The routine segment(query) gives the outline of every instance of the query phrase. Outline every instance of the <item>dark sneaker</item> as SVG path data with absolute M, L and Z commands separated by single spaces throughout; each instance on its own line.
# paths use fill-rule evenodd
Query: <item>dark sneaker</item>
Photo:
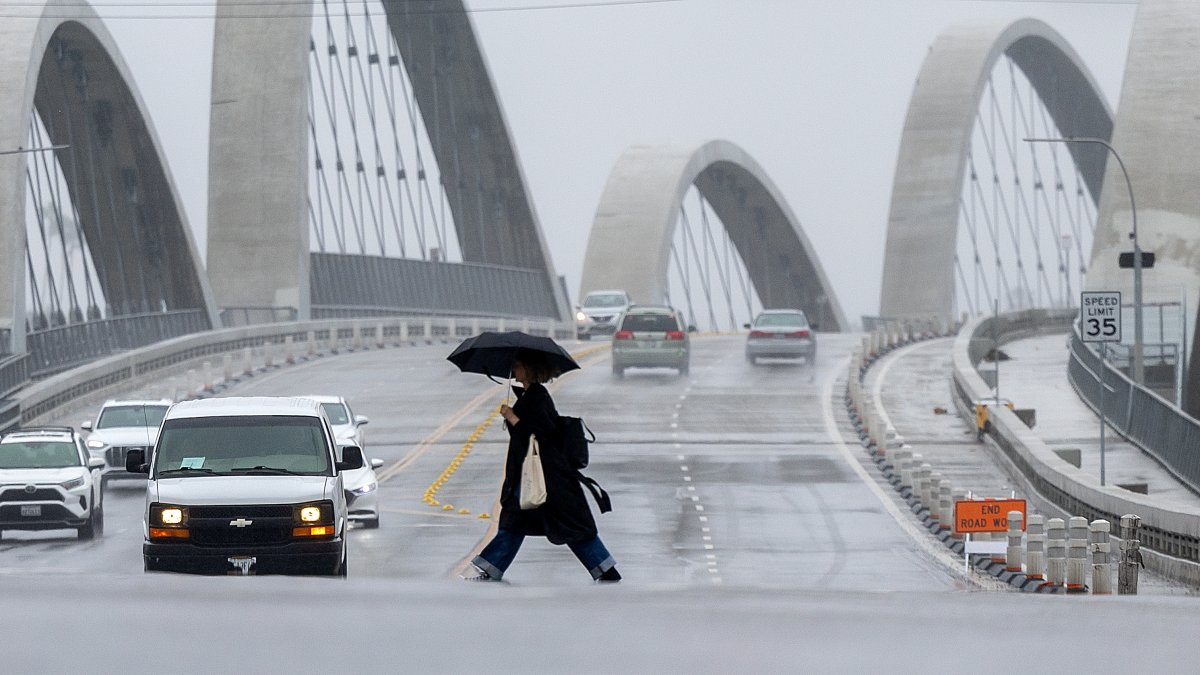
M 615 567 L 613 567 L 604 572 L 597 580 L 599 582 L 617 582 L 621 580 L 621 576 Z
M 489 573 L 473 565 L 469 569 L 469 570 L 460 575 L 460 578 L 467 581 L 484 582 L 495 582 L 501 580 L 491 576 Z

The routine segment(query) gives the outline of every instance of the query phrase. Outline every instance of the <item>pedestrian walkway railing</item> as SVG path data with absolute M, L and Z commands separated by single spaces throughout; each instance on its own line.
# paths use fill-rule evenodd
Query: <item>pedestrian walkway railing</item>
M 207 314 L 203 309 L 141 314 L 103 319 L 30 332 L 26 337 L 31 378 L 44 377 L 114 353 L 144 346 L 179 336 L 206 331 L 211 328 Z
M 1125 514 L 1137 514 L 1142 517 L 1141 537 L 1146 565 L 1162 575 L 1200 587 L 1200 507 L 1139 494 L 1111 485 L 1101 486 L 1097 476 L 1077 468 L 1052 451 L 1041 438 L 1008 409 L 1002 406 L 993 410 L 989 419 L 992 425 L 988 436 L 1026 483 L 1027 491 L 1067 514 L 1085 517 L 1089 520 L 1116 522 Z M 981 358 L 981 344 L 993 345 L 993 335 L 997 335 L 999 344 L 1041 333 L 1061 332 L 1066 337 L 1075 314 L 1072 310 L 1031 310 L 999 316 L 1000 323 L 993 324 L 994 318 L 975 319 L 964 326 L 954 343 L 952 390 L 960 417 L 974 419 L 974 402 L 990 395 L 991 389 L 976 368 Z M 1128 420 L 1127 410 L 1121 413 Z
M 1200 494 L 1200 422 L 1151 390 L 1139 386 L 1111 363 L 1102 364 L 1100 356 L 1082 342 L 1078 333 L 1072 331 L 1068 369 L 1069 380 L 1082 400 L 1095 411 L 1099 412 L 1101 403 L 1108 421 L 1118 433 L 1152 457 L 1194 493 Z M 1105 389 L 1101 393 L 1101 380 Z
M 29 370 L 29 358 L 27 354 L 13 355 L 0 356 L 0 399 L 4 399 L 28 383 L 30 379 Z

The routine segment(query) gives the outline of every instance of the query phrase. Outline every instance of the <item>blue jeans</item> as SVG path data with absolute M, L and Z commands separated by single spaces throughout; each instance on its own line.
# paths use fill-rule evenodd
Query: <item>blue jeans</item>
M 498 530 L 495 536 L 471 563 L 496 579 L 501 579 L 505 571 L 514 560 L 526 536 L 502 528 Z M 594 579 L 598 579 L 603 573 L 615 566 L 615 561 L 609 553 L 600 538 L 597 536 L 585 542 L 569 542 L 568 547 L 588 570 Z

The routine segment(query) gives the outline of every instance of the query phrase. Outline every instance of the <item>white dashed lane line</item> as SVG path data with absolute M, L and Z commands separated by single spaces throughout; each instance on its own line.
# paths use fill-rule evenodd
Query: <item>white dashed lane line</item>
M 722 583 L 718 562 L 708 517 L 704 515 L 698 515 L 705 511 L 696 487 L 693 483 L 690 466 L 686 463 L 688 458 L 683 454 L 676 454 L 680 464 L 681 476 L 686 488 L 686 492 L 696 511 L 701 533 L 701 543 L 705 553 L 705 567 L 712 582 L 717 584 Z M 689 386 L 679 398 L 679 402 L 675 406 L 677 410 L 681 410 L 690 388 Z M 677 430 L 679 426 L 677 422 L 671 422 L 671 430 Z M 672 415 L 672 419 L 678 420 L 681 413 L 677 412 Z M 677 442 L 673 445 L 677 451 L 683 446 Z M 672 436 L 678 438 L 678 431 L 673 431 Z

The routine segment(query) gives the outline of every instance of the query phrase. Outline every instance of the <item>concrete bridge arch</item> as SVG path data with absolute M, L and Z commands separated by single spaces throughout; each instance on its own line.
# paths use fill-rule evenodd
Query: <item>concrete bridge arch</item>
M 841 331 L 849 326 L 812 246 L 794 214 L 764 170 L 743 150 L 729 141 L 715 140 L 693 147 L 663 146 L 632 146 L 619 158 L 604 189 L 589 237 L 581 281 L 580 295 L 601 288 L 624 288 L 637 302 L 660 303 L 667 297 L 670 250 L 682 200 L 694 184 L 725 226 L 765 308 L 800 307 L 822 330 Z

